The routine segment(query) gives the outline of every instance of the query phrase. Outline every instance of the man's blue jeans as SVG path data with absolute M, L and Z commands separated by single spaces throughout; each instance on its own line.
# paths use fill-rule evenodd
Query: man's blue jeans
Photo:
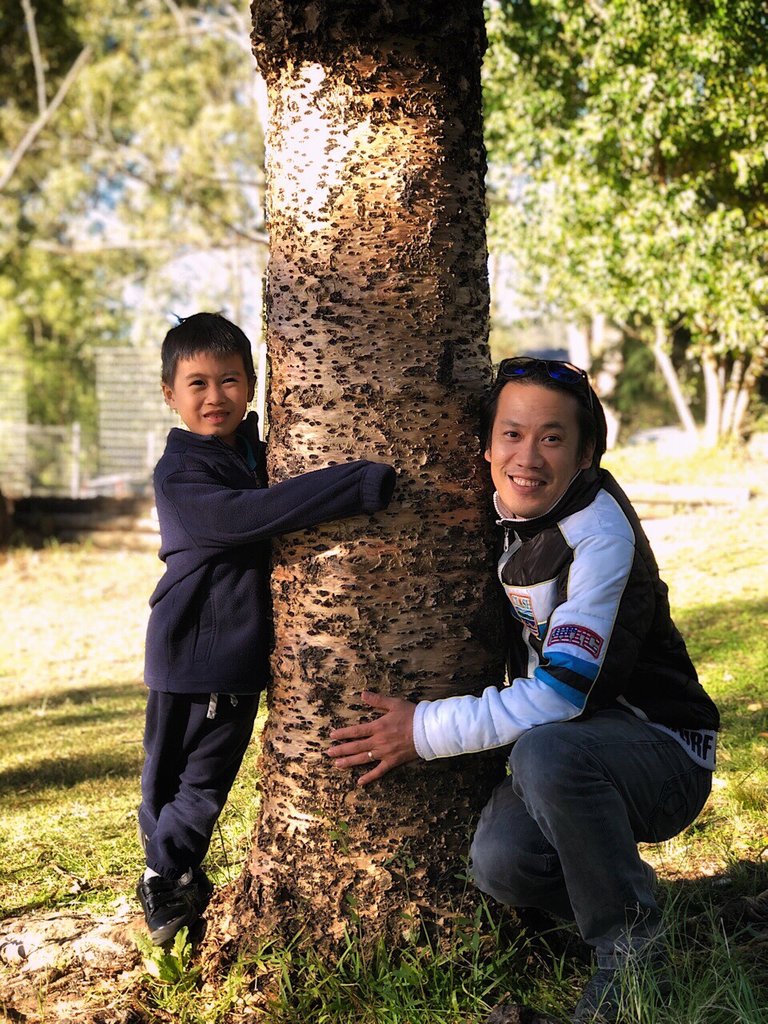
M 640 947 L 659 931 L 660 913 L 654 897 L 654 873 L 640 858 L 637 842 L 659 842 L 677 834 L 696 818 L 711 789 L 711 772 L 696 765 L 676 741 L 628 712 L 606 709 L 586 719 L 536 726 L 516 741 L 510 757 L 511 775 L 497 787 L 482 813 L 471 847 L 472 872 L 476 886 L 506 905 L 538 908 L 565 919 L 575 920 L 583 939 L 596 948 L 599 966 L 613 966 L 622 951 Z

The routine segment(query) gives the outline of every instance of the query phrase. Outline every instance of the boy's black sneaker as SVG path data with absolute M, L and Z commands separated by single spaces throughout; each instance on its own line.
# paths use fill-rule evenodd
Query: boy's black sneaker
M 143 909 L 151 941 L 157 945 L 162 945 L 171 940 L 181 928 L 192 925 L 200 916 L 205 908 L 213 891 L 213 886 L 203 871 L 199 869 L 194 872 L 191 882 L 186 884 L 156 876 L 146 880 L 142 876 L 137 884 L 136 893 Z

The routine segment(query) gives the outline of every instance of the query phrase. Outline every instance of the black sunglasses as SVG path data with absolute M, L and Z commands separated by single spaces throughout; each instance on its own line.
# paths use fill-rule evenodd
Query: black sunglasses
M 592 392 L 587 373 L 582 369 L 568 362 L 557 360 L 550 360 L 525 356 L 505 358 L 500 364 L 498 371 L 497 379 L 514 380 L 538 373 L 544 372 L 551 380 L 569 387 L 582 388 L 587 397 L 590 412 L 593 412 Z

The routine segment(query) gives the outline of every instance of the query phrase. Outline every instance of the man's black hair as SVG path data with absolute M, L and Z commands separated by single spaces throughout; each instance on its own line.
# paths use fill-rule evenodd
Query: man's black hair
M 548 373 L 545 365 L 531 367 L 524 376 L 512 379 L 498 376 L 483 403 L 481 410 L 481 434 L 482 450 L 486 451 L 490 444 L 492 431 L 496 416 L 499 397 L 505 385 L 523 386 L 533 384 L 542 386 L 571 395 L 577 400 L 577 419 L 579 431 L 579 458 L 595 443 L 591 466 L 597 469 L 607 444 L 607 428 L 604 410 L 596 394 L 590 385 L 591 404 L 586 390 L 554 379 Z
M 242 330 L 218 313 L 201 312 L 185 318 L 179 318 L 179 323 L 167 332 L 161 347 L 162 383 L 172 387 L 179 360 L 188 359 L 204 352 L 220 358 L 233 354 L 241 354 L 247 378 L 253 381 L 255 373 L 250 342 Z

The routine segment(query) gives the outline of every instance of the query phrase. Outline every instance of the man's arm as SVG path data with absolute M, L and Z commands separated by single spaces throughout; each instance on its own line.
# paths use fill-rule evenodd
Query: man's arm
M 337 767 L 346 769 L 377 761 L 377 766 L 357 780 L 360 786 L 382 777 L 393 768 L 420 758 L 427 760 L 508 746 L 532 726 L 554 721 L 566 721 L 579 715 L 580 709 L 534 678 L 518 678 L 512 687 L 488 687 L 479 698 L 470 695 L 449 697 L 434 701 L 422 701 L 417 705 L 399 698 L 384 697 L 366 690 L 362 695 L 365 703 L 385 713 L 373 721 L 331 731 L 330 737 L 333 742 L 345 741 L 328 749 L 327 754 L 335 759 Z

